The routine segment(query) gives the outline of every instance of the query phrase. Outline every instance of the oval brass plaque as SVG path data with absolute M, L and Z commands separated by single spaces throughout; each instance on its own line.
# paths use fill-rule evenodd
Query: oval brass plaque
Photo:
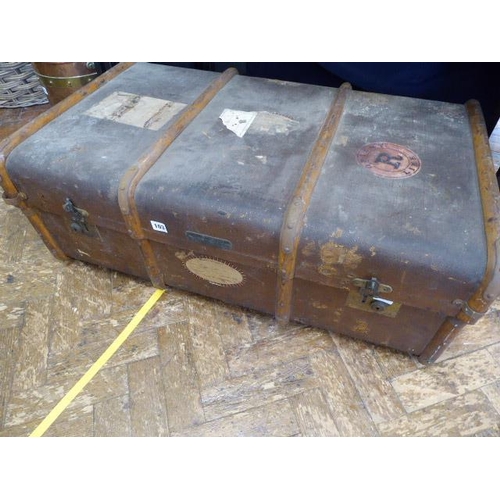
M 388 142 L 369 143 L 357 151 L 356 157 L 357 163 L 368 169 L 375 175 L 379 177 L 395 179 L 408 178 L 413 176 L 419 172 L 421 168 L 421 161 L 417 154 L 404 146 Z
M 187 260 L 185 264 L 188 270 L 200 278 L 218 286 L 233 286 L 242 284 L 244 280 L 243 274 L 231 265 L 208 257 L 203 257 L 201 258 L 194 258 Z

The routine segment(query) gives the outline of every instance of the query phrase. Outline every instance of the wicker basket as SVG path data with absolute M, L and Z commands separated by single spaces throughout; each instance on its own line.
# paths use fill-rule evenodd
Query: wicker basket
M 35 73 L 31 63 L 23 62 L 0 62 L 0 108 L 12 108 L 25 107 L 48 103 L 48 99 L 45 90 L 40 83 L 38 76 Z

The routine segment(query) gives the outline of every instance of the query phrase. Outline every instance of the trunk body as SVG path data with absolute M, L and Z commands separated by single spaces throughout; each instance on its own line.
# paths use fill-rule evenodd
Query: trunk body
M 317 326 L 416 355 L 423 361 L 434 361 L 463 325 L 478 320 L 498 294 L 497 252 L 498 228 L 498 190 L 481 113 L 475 102 L 468 106 L 352 91 L 346 84 L 339 89 L 239 76 L 230 70 L 223 74 L 142 63 L 115 68 L 77 92 L 40 125 L 31 125 L 4 145 L 3 184 L 6 201 L 22 208 L 56 256 L 81 260 L 151 280 L 156 287 L 172 286 L 271 314 L 284 322 L 291 320 Z

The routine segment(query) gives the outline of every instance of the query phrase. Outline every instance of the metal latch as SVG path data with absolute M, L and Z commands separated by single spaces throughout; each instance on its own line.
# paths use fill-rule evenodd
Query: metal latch
M 363 304 L 368 304 L 372 310 L 379 312 L 384 311 L 387 307 L 391 306 L 394 302 L 378 296 L 379 293 L 389 293 L 393 291 L 391 286 L 380 283 L 377 278 L 372 277 L 372 278 L 368 280 L 356 278 L 352 281 L 354 285 L 360 288 L 360 293 L 362 297 L 361 302 Z
M 65 211 L 71 214 L 71 219 L 72 221 L 70 225 L 72 231 L 84 234 L 90 234 L 87 223 L 88 212 L 82 209 L 76 207 L 72 201 L 68 197 L 63 206 Z

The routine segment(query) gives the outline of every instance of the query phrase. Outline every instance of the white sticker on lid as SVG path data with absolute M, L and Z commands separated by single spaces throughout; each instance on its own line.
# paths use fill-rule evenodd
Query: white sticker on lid
M 234 133 L 239 137 L 242 138 L 256 117 L 258 112 L 249 112 L 238 110 L 229 109 L 225 108 L 219 118 L 221 119 L 226 128 Z
M 150 222 L 152 226 L 152 228 L 156 231 L 163 232 L 168 234 L 168 232 L 167 228 L 165 224 L 160 222 L 151 220 Z
M 258 113 L 258 115 L 252 125 L 252 131 L 264 133 L 272 135 L 277 135 L 282 134 L 287 135 L 292 131 L 296 130 L 300 124 L 298 121 L 283 115 L 263 111 Z

